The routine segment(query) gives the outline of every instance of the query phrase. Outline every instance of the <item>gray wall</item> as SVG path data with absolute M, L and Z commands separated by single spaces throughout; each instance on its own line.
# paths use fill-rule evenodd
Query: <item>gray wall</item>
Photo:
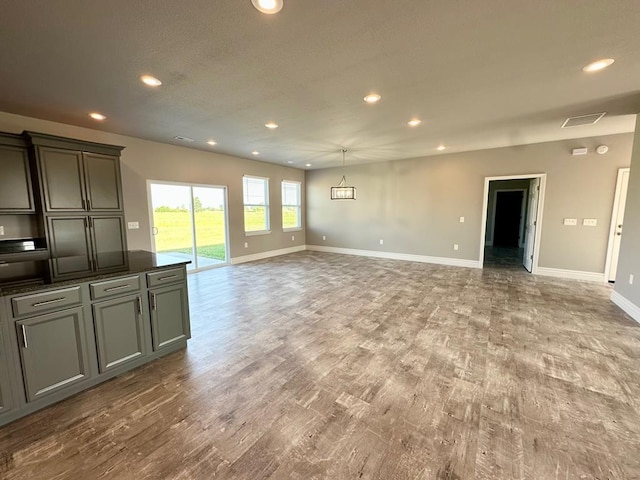
M 126 220 L 139 222 L 140 230 L 127 230 L 129 249 L 151 250 L 150 223 L 146 180 L 154 180 L 228 186 L 228 197 L 230 256 L 236 257 L 296 246 L 305 245 L 305 231 L 283 233 L 281 226 L 281 191 L 280 182 L 284 179 L 303 182 L 303 203 L 305 195 L 304 190 L 305 172 L 298 169 L 155 142 L 47 121 L 0 112 L 0 131 L 18 133 L 28 130 L 91 141 L 125 146 L 121 159 L 124 201 Z M 271 235 L 244 236 L 242 178 L 244 174 L 270 178 L 270 213 Z M 249 248 L 244 248 L 245 241 L 249 243 Z M 293 234 L 296 240 L 291 240 Z
M 615 291 L 640 308 L 640 132 L 636 132 L 629 180 L 627 199 L 625 209 L 624 223 L 618 267 L 616 276 Z M 629 274 L 634 274 L 634 284 L 629 284 Z
M 484 178 L 488 176 L 547 173 L 547 183 L 539 265 L 543 267 L 603 273 L 604 269 L 617 171 L 630 165 L 633 133 L 435 156 L 351 167 L 311 171 L 307 173 L 307 244 L 471 260 L 479 260 L 484 183 Z M 357 187 L 358 200 L 354 201 L 330 201 L 329 188 L 339 182 L 344 170 L 349 184 Z M 598 219 L 598 227 L 564 227 L 564 217 Z M 572 157 L 571 148 L 587 146 L 590 152 L 587 156 Z M 611 147 L 606 155 L 596 155 L 593 150 L 602 143 Z M 459 251 L 453 251 L 453 243 L 459 244 Z M 465 223 L 459 223 L 459 216 L 465 216 Z

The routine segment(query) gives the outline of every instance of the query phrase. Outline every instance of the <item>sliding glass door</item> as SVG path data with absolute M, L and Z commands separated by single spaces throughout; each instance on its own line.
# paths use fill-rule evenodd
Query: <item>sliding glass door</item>
M 156 182 L 149 182 L 148 186 L 151 212 L 153 247 L 157 255 L 175 259 L 190 260 L 191 264 L 187 266 L 187 270 L 199 270 L 226 264 L 228 260 L 227 235 L 226 187 L 180 184 Z

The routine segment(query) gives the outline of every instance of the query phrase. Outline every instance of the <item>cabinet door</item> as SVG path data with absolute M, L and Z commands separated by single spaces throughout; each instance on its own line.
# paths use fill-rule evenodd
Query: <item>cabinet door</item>
M 103 373 L 146 354 L 143 324 L 142 302 L 140 296 L 133 295 L 93 304 L 93 313 L 98 354 L 99 372 Z
M 1 145 L 0 146 L 0 213 L 31 213 L 35 211 L 27 151 L 23 148 Z
M 88 210 L 95 211 L 122 211 L 119 163 L 119 157 L 83 152 L 85 176 L 87 191 Z
M 88 218 L 83 216 L 75 217 L 47 217 L 47 224 L 51 255 L 52 275 L 55 279 L 77 276 L 92 272 L 92 258 L 88 227 Z
M 32 401 L 80 382 L 89 377 L 89 366 L 85 333 L 84 319 L 82 307 L 73 308 L 37 317 L 17 321 L 16 325 L 18 336 L 21 342 L 20 350 L 25 388 L 28 401 Z
M 8 346 L 4 339 L 5 338 L 2 324 L 0 324 L 0 416 L 11 409 L 12 405 L 12 397 L 10 387 L 10 383 L 8 375 L 9 362 L 8 357 Z
M 84 192 L 85 188 L 82 168 L 83 160 L 82 153 L 78 151 L 44 147 L 37 147 L 45 207 L 46 212 L 67 211 L 84 211 L 86 206 Z
M 127 266 L 126 243 L 124 219 L 121 215 L 119 216 L 111 216 L 91 217 L 90 221 L 92 228 L 92 240 L 95 263 L 95 267 L 98 271 L 122 269 Z
M 152 333 L 153 347 L 156 351 L 169 346 L 175 343 L 186 340 L 191 337 L 190 330 L 187 288 L 184 283 L 174 285 L 155 289 L 149 291 L 149 297 L 151 313 Z

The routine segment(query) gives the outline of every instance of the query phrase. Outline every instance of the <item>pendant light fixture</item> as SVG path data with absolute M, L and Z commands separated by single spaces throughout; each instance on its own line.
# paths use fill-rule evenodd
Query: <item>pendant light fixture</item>
M 345 199 L 356 200 L 356 188 L 353 186 L 347 186 L 345 177 L 343 174 L 341 181 L 337 186 L 331 187 L 331 200 L 340 200 Z M 347 151 L 344 147 L 341 151 L 342 151 L 342 165 L 344 170 L 345 162 L 345 155 Z

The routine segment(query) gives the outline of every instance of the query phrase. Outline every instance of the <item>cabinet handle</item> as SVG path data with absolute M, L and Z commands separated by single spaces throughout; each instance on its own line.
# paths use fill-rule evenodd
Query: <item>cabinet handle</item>
M 159 277 L 159 281 L 167 280 L 172 278 L 176 278 L 178 276 L 175 274 L 166 276 L 163 277 Z
M 91 210 L 91 203 L 90 199 L 87 199 L 86 202 L 87 207 L 86 210 L 89 211 Z
M 89 210 L 87 208 L 87 202 L 84 198 L 82 201 L 82 209 L 85 211 Z
M 140 296 L 137 297 L 137 301 L 138 315 L 141 316 L 142 316 L 142 301 Z
M 132 285 L 128 284 L 124 284 L 126 285 L 121 285 L 113 287 L 107 288 L 106 287 L 105 292 L 110 292 L 119 290 L 130 287 Z
M 93 224 L 92 217 L 87 217 L 88 219 L 88 224 L 89 228 L 93 228 Z
M 156 309 L 156 295 L 157 294 L 153 293 L 151 295 L 151 307 L 154 312 Z
M 23 343 L 24 348 L 27 349 L 28 347 L 28 343 L 25 325 L 23 323 L 21 326 L 22 331 Z
M 66 300 L 68 298 L 66 297 L 61 297 L 55 299 L 39 302 L 32 304 L 32 307 L 38 307 L 55 303 Z

